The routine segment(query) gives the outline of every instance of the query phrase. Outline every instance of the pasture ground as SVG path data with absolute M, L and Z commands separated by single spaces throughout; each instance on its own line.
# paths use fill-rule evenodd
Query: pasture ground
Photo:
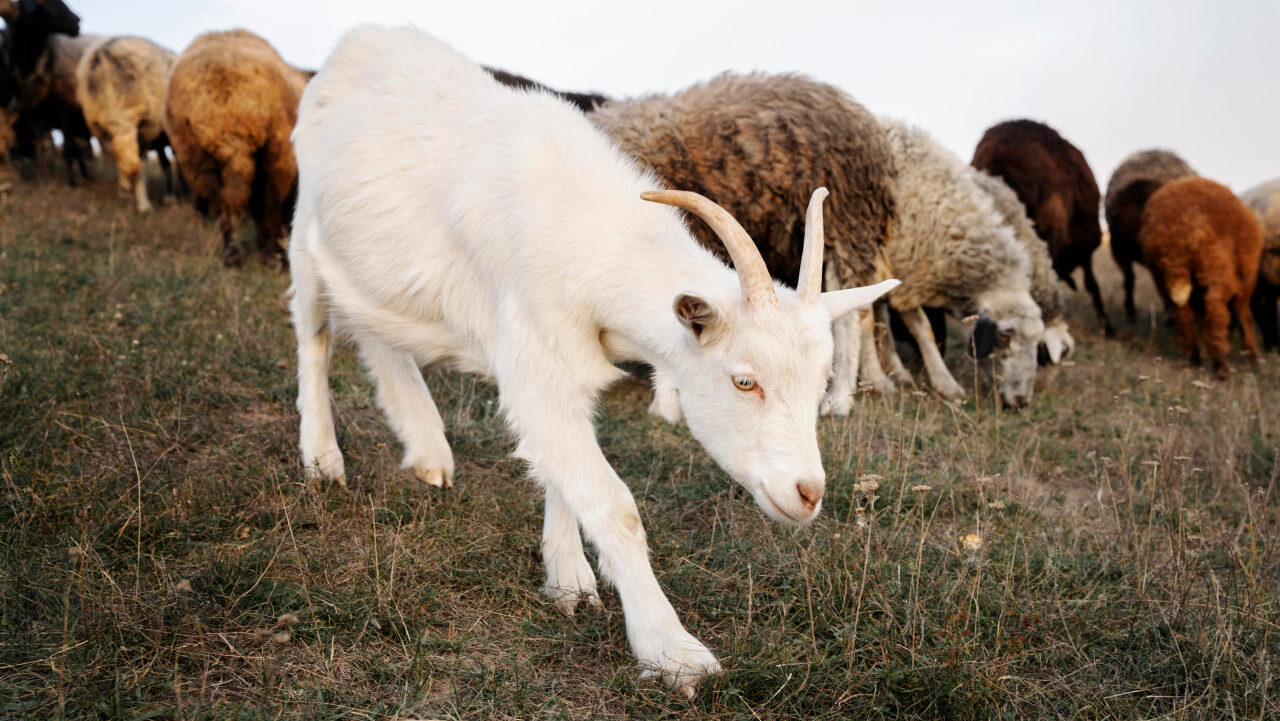
M 605 399 L 598 424 L 602 446 L 639 499 L 656 571 L 687 627 L 720 655 L 726 670 L 688 700 L 637 679 L 616 595 L 604 592 L 605 607 L 565 618 L 540 596 L 540 498 L 515 459 L 489 382 L 428 369 L 459 466 L 455 491 L 427 489 L 398 467 L 399 451 L 350 348 L 336 354 L 333 378 L 340 438 L 353 491 L 306 483 L 297 463 L 294 342 L 286 311 L 287 275 L 250 259 L 241 271 L 221 268 L 216 230 L 187 207 L 170 205 L 139 219 L 107 180 L 76 190 L 49 178 L 16 185 L 0 207 L 0 652 L 0 719 L 540 718 L 902 719 L 1280 718 L 1280 356 L 1219 382 L 1179 357 L 1144 279 L 1141 318 L 1114 339 L 1101 338 L 1082 292 L 1070 310 L 1078 347 L 1070 365 L 1043 370 L 1032 407 L 1018 413 L 998 411 L 986 392 L 955 407 L 910 390 L 888 399 L 863 394 L 849 420 L 819 422 L 829 485 L 822 519 L 801 531 L 775 526 L 718 470 L 687 432 L 648 418 L 645 383 L 623 381 Z M 1114 320 L 1121 321 L 1118 275 L 1104 249 L 1098 261 Z

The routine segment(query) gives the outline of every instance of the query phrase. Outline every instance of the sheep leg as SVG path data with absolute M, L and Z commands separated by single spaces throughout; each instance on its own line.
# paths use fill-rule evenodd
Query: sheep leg
M 332 414 L 328 379 L 331 350 L 331 334 L 322 300 L 320 283 L 308 254 L 299 250 L 293 266 L 290 308 L 298 343 L 298 396 L 297 405 L 300 415 L 300 448 L 305 475 L 310 479 L 328 478 L 346 487 L 343 458 L 338 447 Z
M 520 439 L 516 455 L 529 461 L 532 476 L 547 489 L 554 490 L 598 552 L 600 575 L 615 587 L 623 608 L 630 645 L 647 678 L 657 676 L 690 695 L 700 678 L 721 669 L 714 655 L 685 629 L 657 581 L 650 564 L 644 529 L 633 497 L 607 461 L 596 440 L 593 419 L 597 392 L 618 375 L 606 358 L 576 357 L 570 366 L 559 353 L 526 333 L 522 344 L 504 344 L 494 360 L 494 371 L 508 418 Z M 550 511 L 558 516 L 551 523 L 552 532 L 568 528 L 568 522 L 553 499 Z M 541 369 L 536 382 L 528 372 L 531 367 Z M 564 572 L 557 568 L 558 582 L 564 582 Z M 573 367 L 573 376 L 557 369 Z
M 1124 309 L 1127 319 L 1130 323 L 1134 322 L 1136 315 L 1136 310 L 1134 300 L 1135 272 L 1132 261 L 1127 260 L 1119 263 L 1123 276 L 1124 298 Z
M 157 158 L 165 179 L 165 190 L 167 195 L 171 197 L 176 196 L 176 192 L 173 171 L 171 162 L 167 155 L 163 144 L 159 144 L 155 149 L 157 153 Z
M 444 424 L 416 361 L 411 354 L 395 350 L 373 339 L 359 338 L 359 351 L 368 373 L 376 385 L 378 403 L 405 449 L 401 468 L 411 469 L 417 478 L 432 486 L 452 488 L 455 467 L 452 453 L 444 433 Z
M 1201 363 L 1200 351 L 1196 333 L 1196 321 L 1195 313 L 1188 302 L 1184 300 L 1181 304 L 1175 304 L 1173 310 L 1173 321 L 1179 345 L 1187 356 L 1190 363 L 1197 366 Z
M 251 152 L 235 153 L 222 165 L 220 183 L 215 204 L 223 237 L 223 263 L 229 266 L 238 266 L 242 260 L 240 250 L 234 236 L 235 221 L 248 205 L 252 191 L 255 166 Z
M 854 311 L 833 322 L 833 370 L 831 383 L 820 404 L 820 414 L 840 417 L 847 416 L 852 409 L 854 392 L 858 378 L 862 339 L 859 320 L 862 311 Z
M 853 403 L 853 394 L 857 387 L 862 344 L 862 338 L 859 323 L 862 311 L 855 311 L 835 320 L 832 325 L 833 339 L 833 365 L 830 385 L 819 405 L 820 415 L 843 417 L 850 413 Z M 842 288 L 834 263 L 828 263 L 824 269 L 824 289 L 830 291 Z
M 1250 304 L 1252 296 L 1256 294 L 1256 289 L 1254 294 L 1245 295 L 1240 293 L 1234 300 L 1234 310 L 1236 319 L 1240 327 L 1242 342 L 1246 358 L 1252 363 L 1256 363 L 1259 357 L 1259 350 L 1254 329 L 1254 322 Z
M 884 371 L 881 364 L 878 349 L 879 345 L 882 341 L 881 335 L 877 333 L 873 310 L 861 311 L 860 321 L 861 347 L 860 371 L 864 380 L 871 385 L 873 389 L 887 396 L 893 394 L 896 390 L 895 384 Z
M 880 303 L 875 306 L 876 321 L 884 328 L 883 354 L 889 377 L 898 384 L 909 385 L 914 385 L 914 380 L 910 373 L 905 367 L 898 353 L 895 339 L 893 334 L 888 303 Z
M 110 148 L 118 170 L 120 190 L 125 194 L 133 193 L 138 211 L 143 214 L 153 209 L 147 196 L 145 174 L 142 170 L 142 164 L 136 130 L 112 129 Z
M 549 485 L 545 490 L 545 511 L 542 543 L 541 547 L 546 574 L 546 582 L 541 590 L 563 612 L 569 615 L 573 614 L 580 600 L 585 600 L 593 607 L 600 607 L 601 603 L 597 591 L 597 581 L 584 552 L 578 524 L 569 506 L 558 490 Z
M 949 371 L 938 349 L 937 343 L 929 320 L 922 308 L 918 307 L 901 312 L 902 318 L 918 345 L 931 384 L 938 393 L 949 400 L 964 397 L 965 392 Z
M 1101 296 L 1100 289 L 1094 275 L 1091 260 L 1083 265 L 1085 286 L 1091 298 L 1096 313 L 1102 323 L 1105 335 L 1109 337 L 1114 336 L 1115 332 L 1106 313 Z
M 1231 320 L 1231 314 L 1227 301 L 1216 288 L 1212 288 L 1206 293 L 1204 312 L 1201 321 L 1201 333 L 1204 337 L 1207 350 L 1214 367 L 1215 375 L 1219 378 L 1225 378 L 1230 374 L 1226 363 L 1230 345 L 1229 335 Z
M 1251 298 L 1251 310 L 1261 331 L 1263 347 L 1268 350 L 1280 348 L 1280 315 L 1277 311 L 1277 303 L 1280 298 L 1280 289 L 1260 280 Z

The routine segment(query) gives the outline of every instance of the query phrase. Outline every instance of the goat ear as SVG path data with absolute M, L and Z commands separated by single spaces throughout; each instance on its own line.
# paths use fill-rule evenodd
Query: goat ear
M 990 316 L 983 312 L 975 324 L 970 339 L 970 352 L 976 359 L 983 359 L 989 356 L 993 351 L 997 342 L 998 328 Z
M 883 295 L 900 285 L 900 281 L 891 279 L 869 286 L 826 292 L 821 295 L 821 300 L 833 321 L 853 311 L 868 308 Z
M 673 306 L 674 313 L 682 325 L 686 327 L 699 342 L 704 344 L 712 339 L 723 323 L 721 315 L 708 301 L 701 297 L 688 294 L 682 294 L 675 299 Z

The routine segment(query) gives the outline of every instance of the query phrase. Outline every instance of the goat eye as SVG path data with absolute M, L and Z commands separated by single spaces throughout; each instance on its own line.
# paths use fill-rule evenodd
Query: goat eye
M 747 375 L 735 375 L 732 380 L 735 386 L 739 391 L 751 392 L 757 389 L 757 382 L 754 377 Z

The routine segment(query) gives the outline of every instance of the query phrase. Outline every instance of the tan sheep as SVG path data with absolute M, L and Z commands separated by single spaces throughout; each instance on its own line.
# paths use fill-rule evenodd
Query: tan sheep
M 229 265 L 238 265 L 242 257 L 232 234 L 238 218 L 248 209 L 257 227 L 259 249 L 275 251 L 284 260 L 283 240 L 295 190 L 297 171 L 290 137 L 296 120 L 298 103 L 309 75 L 287 64 L 265 39 L 245 30 L 206 33 L 196 38 L 174 63 L 167 94 L 165 124 L 182 175 L 200 199 L 206 199 L 218 217 L 223 237 L 223 261 Z
M 137 37 L 116 37 L 97 43 L 84 54 L 76 68 L 76 97 L 90 130 L 106 150 L 110 151 L 116 164 L 121 192 L 133 192 L 139 212 L 149 212 L 151 208 L 146 189 L 145 157 L 149 149 L 157 150 L 171 192 L 172 178 L 165 152 L 164 117 L 165 88 L 169 72 L 176 58 L 174 53 L 148 40 Z

